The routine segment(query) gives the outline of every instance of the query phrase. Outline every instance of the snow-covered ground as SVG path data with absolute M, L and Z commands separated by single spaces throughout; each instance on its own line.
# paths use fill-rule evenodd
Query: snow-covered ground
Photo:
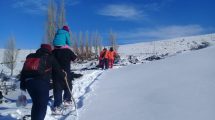
M 215 98 L 214 94 L 215 88 L 215 48 L 214 46 L 205 49 L 176 56 L 162 60 L 148 63 L 149 64 L 130 65 L 130 66 L 117 69 L 109 70 L 101 75 L 93 88 L 94 90 L 91 97 L 87 100 L 80 114 L 80 120 L 215 120 Z
M 205 35 L 158 41 L 126 45 L 121 45 L 118 51 L 121 57 L 121 60 L 117 66 L 110 70 L 81 70 L 79 69 L 92 65 L 96 65 L 95 60 L 84 64 L 80 64 L 72 63 L 72 68 L 77 73 L 84 74 L 84 77 L 74 80 L 74 90 L 73 88 L 74 97 L 77 103 L 79 116 L 80 120 L 128 120 L 126 119 L 139 120 L 143 119 L 152 120 L 186 120 L 215 119 L 212 113 L 215 112 L 215 104 L 213 104 L 214 98 L 212 93 L 215 88 L 215 84 L 213 80 L 215 76 L 214 71 L 215 66 L 214 61 L 215 57 L 214 54 L 215 34 Z M 5 119 L 10 120 L 17 119 L 24 114 L 30 114 L 31 102 L 29 95 L 28 97 L 28 106 L 24 109 L 16 107 L 15 101 L 20 94 L 20 90 L 18 89 L 4 96 L 10 101 L 7 103 L 0 104 L 0 119 Z M 15 74 L 18 74 L 22 68 L 23 62 L 27 54 L 35 50 L 20 50 L 19 53 L 17 66 L 15 70 Z M 155 61 L 149 62 L 146 58 L 154 55 L 164 58 L 166 58 L 159 61 Z M 212 47 L 196 51 L 192 51 L 201 45 L 205 45 L 206 42 Z M 51 116 L 50 106 L 47 111 L 46 120 L 56 120 Z M 9 70 L 1 64 L 0 70 L 4 70 L 4 73 L 9 74 Z M 0 56 L 3 56 L 3 50 L 0 48 Z M 133 63 L 138 65 L 130 65 Z M 69 120 L 72 118 L 68 117 L 67 119 Z
M 182 53 L 190 51 L 191 49 L 195 49 L 195 48 L 203 43 L 209 43 L 214 46 L 215 42 L 215 34 L 206 34 L 208 35 L 193 36 L 189 37 L 185 37 L 172 39 L 157 41 L 150 42 L 146 42 L 134 44 L 124 45 L 120 46 L 118 51 L 122 57 L 122 62 L 126 64 L 127 60 L 130 56 L 132 56 L 137 59 L 140 63 L 146 62 L 144 59 L 153 55 L 162 56 L 173 56 L 179 53 Z

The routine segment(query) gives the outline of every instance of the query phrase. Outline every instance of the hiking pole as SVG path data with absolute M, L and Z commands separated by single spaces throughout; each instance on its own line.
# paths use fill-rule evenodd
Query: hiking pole
M 72 92 L 71 88 L 69 86 L 67 77 L 67 73 L 63 70 L 63 71 L 65 74 L 64 81 L 65 79 L 66 85 L 71 95 L 71 98 L 75 106 L 76 116 L 77 117 L 78 117 L 77 106 L 74 98 Z

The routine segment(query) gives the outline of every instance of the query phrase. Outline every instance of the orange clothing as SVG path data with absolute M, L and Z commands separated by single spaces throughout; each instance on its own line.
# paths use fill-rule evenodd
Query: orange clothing
M 109 52 L 111 51 L 107 50 L 105 55 L 104 58 L 109 59 Z
M 108 54 L 108 56 L 109 68 L 113 68 L 114 60 L 117 54 L 116 51 L 109 51 Z
M 108 57 L 109 59 L 114 60 L 117 54 L 116 55 L 116 51 L 109 51 L 108 55 L 109 53 Z
M 108 63 L 109 61 L 109 68 L 113 68 L 114 60 L 115 59 L 109 59 Z

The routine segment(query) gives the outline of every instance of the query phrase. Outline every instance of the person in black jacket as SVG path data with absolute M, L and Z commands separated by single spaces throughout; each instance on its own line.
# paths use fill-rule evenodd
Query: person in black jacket
M 33 103 L 31 113 L 31 120 L 44 120 L 46 113 L 49 97 L 49 89 L 50 79 L 52 74 L 55 74 L 62 78 L 64 77 L 64 75 L 58 63 L 51 53 L 52 50 L 50 45 L 48 44 L 41 44 L 41 47 L 35 52 L 37 53 L 29 54 L 26 58 L 26 62 L 28 58 L 34 55 L 39 56 L 47 56 L 45 60 L 44 58 L 46 65 L 46 69 L 52 69 L 48 71 L 44 73 L 46 74 L 34 76 L 31 72 L 26 71 L 24 67 L 25 65 L 25 63 L 21 72 L 20 81 L 21 79 L 20 85 L 20 89 L 24 91 L 27 89 L 28 93 L 29 93 Z
M 69 89 L 72 90 L 72 83 L 73 77 L 70 71 L 71 60 L 72 61 L 74 61 L 77 57 L 71 49 L 63 48 L 56 48 L 55 46 L 55 48 L 52 53 L 53 53 L 53 55 L 57 60 L 61 67 L 67 74 L 67 78 L 66 78 L 68 85 L 68 86 L 66 85 L 65 80 L 66 79 L 62 79 L 56 74 L 57 75 L 53 75 L 53 84 L 54 102 L 54 111 L 57 115 L 60 111 L 62 103 L 64 103 L 64 105 L 70 105 L 72 103 L 71 98 L 71 94 L 69 90 Z M 63 90 L 64 92 L 63 98 L 62 96 Z

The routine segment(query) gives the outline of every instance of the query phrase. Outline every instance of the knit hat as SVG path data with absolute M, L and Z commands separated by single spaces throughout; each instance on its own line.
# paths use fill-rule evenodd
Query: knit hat
M 46 49 L 50 52 L 52 51 L 52 48 L 50 44 L 41 44 L 41 48 L 45 48 Z
M 69 27 L 67 26 L 63 26 L 63 29 L 69 32 Z
M 110 51 L 113 51 L 113 47 L 110 47 Z

